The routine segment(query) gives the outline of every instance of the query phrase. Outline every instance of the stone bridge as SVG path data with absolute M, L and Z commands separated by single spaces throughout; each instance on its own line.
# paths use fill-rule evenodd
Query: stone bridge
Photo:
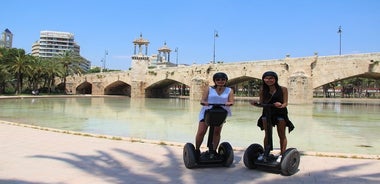
M 229 78 L 227 85 L 232 86 L 247 81 L 255 79 L 261 79 L 263 72 L 270 70 L 275 71 L 279 76 L 279 84 L 288 87 L 290 104 L 305 104 L 312 103 L 313 99 L 313 90 L 325 84 L 357 76 L 378 79 L 380 78 L 380 53 L 369 53 L 365 54 L 360 54 L 333 56 L 320 56 L 316 55 L 308 57 L 298 58 L 285 57 L 284 59 L 237 62 L 230 63 L 202 64 L 196 64 L 189 66 L 170 67 L 155 69 L 149 69 L 147 56 L 137 55 L 132 56 L 132 69 L 128 71 L 90 74 L 79 76 L 67 77 L 66 90 L 76 94 L 113 95 L 125 95 L 134 98 L 162 98 L 169 97 L 170 88 L 176 84 L 181 84 L 188 92 L 191 100 L 200 100 L 204 87 L 213 84 L 212 77 L 215 72 L 221 71 L 227 73 Z

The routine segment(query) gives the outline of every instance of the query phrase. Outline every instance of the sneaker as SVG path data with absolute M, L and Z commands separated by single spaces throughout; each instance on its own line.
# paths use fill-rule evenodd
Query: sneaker
M 282 155 L 279 155 L 276 161 L 277 162 L 281 162 L 282 158 Z
M 257 160 L 262 161 L 264 158 L 263 159 L 264 155 L 265 154 L 259 154 L 258 158 L 257 159 Z

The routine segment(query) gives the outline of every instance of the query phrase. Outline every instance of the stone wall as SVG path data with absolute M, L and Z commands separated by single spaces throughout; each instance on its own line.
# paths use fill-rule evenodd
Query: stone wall
M 328 83 L 359 75 L 369 75 L 375 78 L 380 78 L 380 53 L 372 53 L 368 54 L 360 54 L 336 56 L 322 56 L 315 55 L 310 57 L 296 58 L 287 57 L 283 59 L 254 61 L 247 61 L 228 63 L 206 64 L 195 64 L 190 66 L 172 67 L 157 69 L 148 69 L 148 63 L 143 60 L 133 60 L 133 66 L 131 71 L 90 74 L 82 76 L 67 77 L 67 90 L 76 93 L 76 88 L 80 85 L 85 82 L 92 84 L 92 94 L 101 95 L 106 87 L 117 82 L 122 82 L 131 86 L 130 92 L 132 98 L 144 98 L 149 92 L 145 90 L 151 86 L 156 86 L 165 81 L 175 81 L 190 86 L 190 99 L 195 100 L 200 100 L 204 87 L 208 85 L 213 84 L 212 79 L 213 74 L 220 71 L 227 73 L 230 80 L 247 79 L 261 79 L 262 74 L 266 71 L 270 70 L 276 72 L 279 77 L 279 84 L 288 88 L 289 94 L 289 103 L 299 104 L 312 103 L 314 89 Z

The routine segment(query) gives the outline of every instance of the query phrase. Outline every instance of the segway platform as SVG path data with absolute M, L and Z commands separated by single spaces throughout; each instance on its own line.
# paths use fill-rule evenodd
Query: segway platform
M 281 160 L 279 162 L 277 161 L 278 157 L 271 154 L 267 156 L 264 155 L 262 160 L 258 159 L 260 155 L 264 154 L 264 151 L 262 146 L 258 144 L 251 144 L 246 150 L 244 154 L 244 163 L 247 168 L 252 169 L 259 169 L 270 170 L 276 172 L 278 172 L 286 176 L 289 176 L 295 174 L 298 170 L 299 165 L 300 161 L 300 155 L 297 149 L 295 148 L 288 148 L 282 156 Z

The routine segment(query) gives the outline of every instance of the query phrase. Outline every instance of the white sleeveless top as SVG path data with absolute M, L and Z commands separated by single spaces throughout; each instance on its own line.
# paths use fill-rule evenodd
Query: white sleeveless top
M 224 103 L 228 102 L 228 98 L 232 88 L 226 87 L 222 94 L 218 95 L 215 88 L 211 87 L 209 87 L 208 102 L 208 103 L 213 104 L 226 104 Z M 199 114 L 199 121 L 203 119 L 204 119 L 205 110 L 212 108 L 212 106 L 202 106 L 201 110 Z M 232 115 L 231 111 L 230 106 L 221 106 L 228 111 L 228 116 L 230 116 Z

